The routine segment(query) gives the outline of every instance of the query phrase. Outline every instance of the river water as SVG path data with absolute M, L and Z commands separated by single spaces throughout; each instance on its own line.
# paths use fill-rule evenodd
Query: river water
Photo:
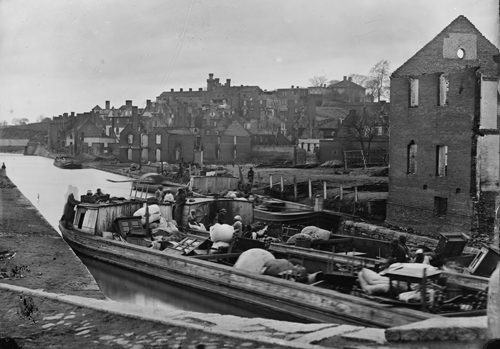
M 0 163 L 4 162 L 7 168 L 7 175 L 23 194 L 40 212 L 49 223 L 59 232 L 58 225 L 69 190 L 73 187 L 77 190 L 78 196 L 84 194 L 89 190 L 95 191 L 99 187 L 104 193 L 119 197 L 128 197 L 130 192 L 130 183 L 113 183 L 107 180 L 125 180 L 129 178 L 93 169 L 67 170 L 54 167 L 52 159 L 42 157 L 0 153 Z M 83 261 L 98 283 L 105 296 L 116 301 L 144 305 L 165 310 L 185 310 L 201 312 L 211 312 L 241 316 L 252 317 L 258 316 L 286 320 L 291 320 L 276 314 L 270 313 L 262 309 L 257 309 L 213 296 L 208 296 L 198 291 L 171 285 L 91 259 L 81 257 Z

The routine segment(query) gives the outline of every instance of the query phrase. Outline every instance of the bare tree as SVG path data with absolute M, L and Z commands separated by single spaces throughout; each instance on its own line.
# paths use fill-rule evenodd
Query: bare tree
M 371 144 L 374 138 L 378 133 L 378 127 L 386 127 L 385 109 L 382 107 L 378 110 L 369 110 L 364 106 L 360 114 L 353 110 L 349 114 L 345 121 L 349 134 L 360 143 L 361 149 L 366 156 L 370 156 Z
M 388 99 L 390 84 L 389 75 L 390 77 L 390 68 L 388 60 L 381 60 L 374 65 L 370 70 L 370 74 L 365 87 L 370 91 L 373 96 L 377 98 L 377 102 L 381 100 L 381 98 Z
M 357 84 L 366 88 L 366 84 L 369 79 L 369 77 L 365 75 L 357 74 L 351 74 L 350 73 L 349 78 L 351 78 L 351 81 Z
M 15 125 L 25 125 L 29 123 L 29 119 L 27 118 L 16 118 L 12 119 L 12 124 Z
M 328 79 L 326 76 L 315 76 L 309 79 L 311 86 L 316 87 L 321 87 L 327 83 Z

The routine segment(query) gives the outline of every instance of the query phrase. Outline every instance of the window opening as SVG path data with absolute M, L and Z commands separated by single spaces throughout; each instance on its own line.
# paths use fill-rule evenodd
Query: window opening
M 436 147 L 436 176 L 442 177 L 447 176 L 447 157 L 448 147 L 444 145 L 440 145 Z
M 419 80 L 415 78 L 411 78 L 410 81 L 410 107 L 416 107 L 418 106 L 419 92 Z
M 407 149 L 407 174 L 415 174 L 416 172 L 416 165 L 417 149 L 417 145 L 413 140 L 408 144 Z
M 441 217 L 446 216 L 447 212 L 447 198 L 439 197 L 434 197 L 434 215 L 438 217 Z
M 448 105 L 448 101 L 447 97 L 449 89 L 449 81 L 448 76 L 444 74 L 440 74 L 439 79 L 439 91 L 438 89 L 439 97 L 439 106 L 443 106 Z

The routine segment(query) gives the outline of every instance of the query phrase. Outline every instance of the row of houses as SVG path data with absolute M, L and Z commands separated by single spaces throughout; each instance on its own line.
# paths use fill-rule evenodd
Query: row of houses
M 55 117 L 50 121 L 47 141 L 50 149 L 57 152 L 104 154 L 111 153 L 119 156 L 121 161 L 178 161 L 179 158 L 220 162 L 231 162 L 246 161 L 258 155 L 252 149 L 272 149 L 276 146 L 298 148 L 287 152 L 289 161 L 295 158 L 297 152 L 315 154 L 316 159 L 320 159 L 318 148 L 304 147 L 304 142 L 298 142 L 299 137 L 307 137 L 317 143 L 322 139 L 337 139 L 335 152 L 324 152 L 321 161 L 330 160 L 333 154 L 343 154 L 344 147 L 365 150 L 363 139 L 368 139 L 370 145 L 374 134 L 366 120 L 374 119 L 380 132 L 377 136 L 383 152 L 387 154 L 387 117 L 378 117 L 381 110 L 388 110 L 382 104 L 370 102 L 363 87 L 346 77 L 341 81 L 329 87 L 324 86 L 307 88 L 292 87 L 269 92 L 261 90 L 258 86 L 232 86 L 229 78 L 224 85 L 210 73 L 206 88 L 162 92 L 154 101 L 147 100 L 144 108 L 140 108 L 128 99 L 123 106 L 115 108 L 106 100 L 103 108 L 97 105 L 88 112 L 76 114 L 72 112 Z M 354 134 L 350 130 L 354 124 L 350 120 L 363 119 L 363 129 Z M 170 139 L 167 144 L 152 142 L 156 134 L 162 134 L 164 139 Z

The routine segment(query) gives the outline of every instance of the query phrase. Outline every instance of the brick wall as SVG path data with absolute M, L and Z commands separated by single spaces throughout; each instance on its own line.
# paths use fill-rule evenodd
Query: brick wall
M 436 235 L 441 232 L 469 232 L 479 226 L 491 226 L 489 218 L 477 216 L 477 207 L 482 207 L 480 212 L 490 214 L 492 198 L 487 194 L 478 204 L 476 175 L 477 133 L 472 130 L 479 126 L 480 76 L 495 77 L 497 69 L 492 57 L 499 52 L 465 17 L 460 16 L 404 64 L 394 72 L 391 78 L 390 133 L 389 157 L 390 161 L 389 182 L 389 194 L 387 210 L 387 221 L 395 225 L 411 227 L 417 232 Z M 438 176 L 436 172 L 437 154 L 437 146 L 448 146 L 447 165 L 447 172 L 445 176 Z M 444 73 L 449 77 L 448 104 L 439 107 L 439 75 Z M 416 172 L 409 174 L 407 164 L 408 159 L 407 148 L 412 140 L 417 145 Z M 409 78 L 416 78 L 419 82 L 417 107 L 409 107 L 410 94 L 409 89 Z M 435 197 L 439 197 L 447 200 L 446 214 L 438 216 L 435 207 Z M 462 47 L 466 50 L 464 59 L 459 59 L 456 55 L 457 49 Z

